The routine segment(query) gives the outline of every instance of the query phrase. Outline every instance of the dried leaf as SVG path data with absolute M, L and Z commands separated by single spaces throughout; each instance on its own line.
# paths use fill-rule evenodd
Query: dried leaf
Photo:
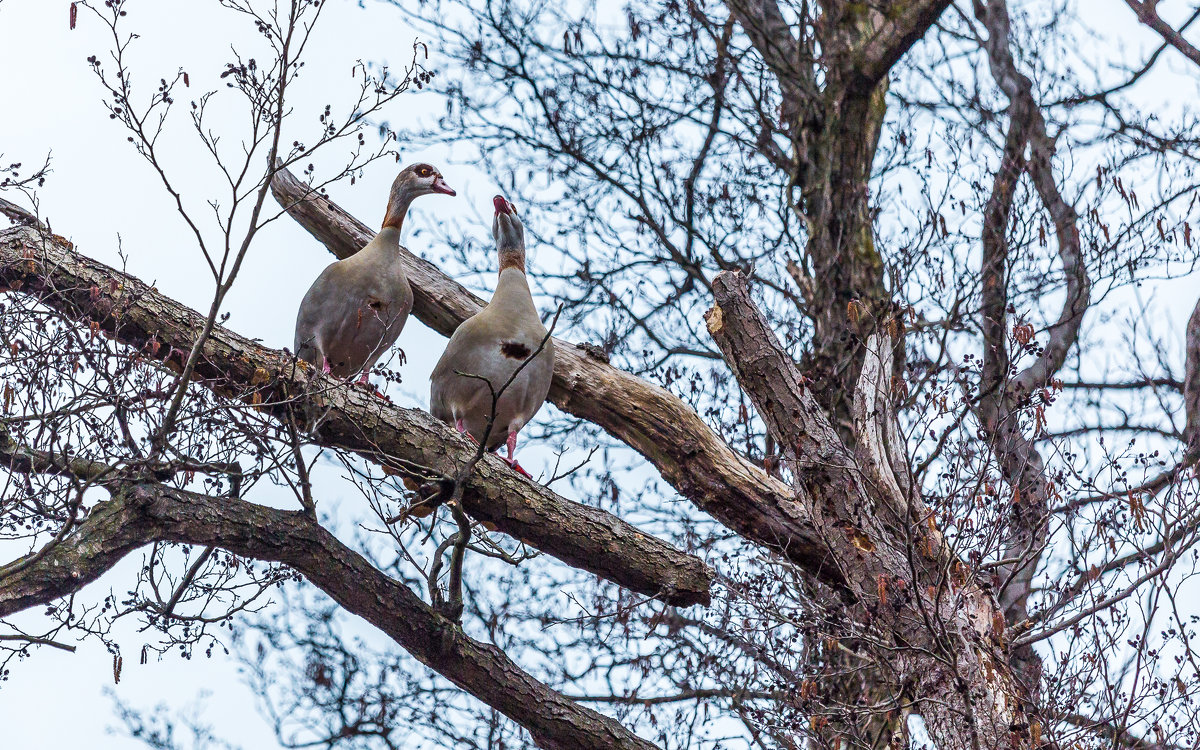
M 408 510 L 407 514 L 409 517 L 422 518 L 429 516 L 434 512 L 434 506 L 424 503 L 418 503 L 411 506 Z
M 800 693 L 800 698 L 803 700 L 810 700 L 815 695 L 816 689 L 816 683 L 812 680 L 804 680 L 801 682 Z
M 858 325 L 864 311 L 863 305 L 857 300 L 851 300 L 847 305 L 847 315 L 849 319 L 853 324 Z
M 1130 491 L 1128 498 L 1130 511 L 1134 518 L 1135 524 L 1138 531 L 1142 531 L 1144 525 L 1145 509 L 1141 494 Z
M 1014 337 L 1019 344 L 1023 346 L 1027 345 L 1032 339 L 1034 335 L 1034 329 L 1032 325 L 1028 324 L 1020 324 L 1014 327 L 1013 332 Z

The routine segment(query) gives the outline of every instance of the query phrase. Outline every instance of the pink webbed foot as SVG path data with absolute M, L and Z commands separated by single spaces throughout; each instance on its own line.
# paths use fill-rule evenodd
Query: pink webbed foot
M 331 374 L 331 367 L 327 358 L 323 356 L 322 359 L 322 369 L 323 373 L 327 374 Z
M 515 459 L 505 458 L 500 458 L 518 473 L 529 479 L 533 479 L 532 475 L 521 466 Z

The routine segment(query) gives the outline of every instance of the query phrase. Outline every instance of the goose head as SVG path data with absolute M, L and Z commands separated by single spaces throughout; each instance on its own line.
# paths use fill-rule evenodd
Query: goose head
M 493 198 L 495 213 L 493 224 L 493 234 L 499 255 L 501 273 L 505 268 L 513 267 L 525 271 L 525 242 L 522 222 L 517 216 L 515 206 L 502 196 L 498 195 Z
M 398 174 L 391 188 L 384 226 L 400 229 L 412 200 L 423 195 L 440 194 L 455 196 L 456 192 L 446 183 L 438 168 L 426 163 L 417 163 L 407 167 Z

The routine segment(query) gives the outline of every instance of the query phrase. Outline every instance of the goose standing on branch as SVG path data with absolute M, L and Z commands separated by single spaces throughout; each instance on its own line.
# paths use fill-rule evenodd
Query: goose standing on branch
M 413 294 L 399 257 L 400 229 L 411 203 L 417 197 L 437 193 L 454 196 L 456 192 L 448 186 L 437 169 L 427 164 L 415 164 L 401 171 L 392 186 L 383 227 L 369 243 L 352 256 L 332 263 L 319 275 L 302 300 L 296 322 L 295 347 L 298 357 L 336 377 L 348 378 L 361 371 L 358 383 L 369 384 L 369 372 L 376 362 L 396 341 L 412 308 Z
M 527 476 L 515 459 L 517 435 L 543 405 L 550 387 L 554 360 L 553 342 L 538 315 L 525 274 L 525 250 L 523 228 L 512 204 L 496 195 L 493 229 L 499 257 L 499 280 L 489 305 L 457 327 L 431 376 L 430 413 L 481 443 L 485 438 L 488 451 L 507 443 L 508 463 Z

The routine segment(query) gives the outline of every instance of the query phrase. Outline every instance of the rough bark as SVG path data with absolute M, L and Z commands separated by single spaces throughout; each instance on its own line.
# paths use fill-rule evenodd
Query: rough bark
M 295 408 L 322 415 L 311 436 L 321 445 L 349 450 L 423 482 L 432 474 L 449 478 L 474 455 L 474 446 L 423 410 L 399 408 L 365 391 L 324 378 L 283 352 L 264 347 L 218 325 L 205 345 L 196 369 L 199 383 L 219 393 L 247 400 L 259 410 L 284 418 Z M 700 560 L 677 550 L 604 511 L 570 501 L 517 474 L 495 456 L 487 455 L 477 466 L 465 487 L 464 506 L 471 515 L 572 565 L 646 595 L 657 596 L 680 606 L 708 602 L 712 574 Z M 0 233 L 0 284 L 31 295 L 75 320 L 94 321 L 103 332 L 146 356 L 171 357 L 174 350 L 189 351 L 202 327 L 203 317 L 130 276 L 79 254 L 62 238 L 41 236 L 31 229 L 14 229 Z
M 1186 419 L 1185 434 L 1188 446 L 1189 459 L 1193 461 L 1200 452 L 1200 303 L 1198 303 L 1190 316 L 1186 329 L 1185 344 L 1186 364 L 1185 368 L 1184 395 Z
M 46 554 L 8 578 L 0 589 L 0 617 L 71 594 L 101 575 L 129 553 L 153 541 L 215 546 L 244 557 L 287 564 L 348 610 L 372 623 L 420 660 L 463 689 L 527 729 L 539 747 L 556 750 L 625 748 L 651 750 L 656 746 L 637 737 L 614 720 L 580 705 L 525 672 L 494 645 L 471 639 L 455 624 L 439 615 L 401 583 L 390 578 L 302 512 L 289 512 L 257 505 L 235 498 L 214 498 L 157 484 L 141 483 L 122 486 L 109 501 L 99 503 L 75 531 Z

